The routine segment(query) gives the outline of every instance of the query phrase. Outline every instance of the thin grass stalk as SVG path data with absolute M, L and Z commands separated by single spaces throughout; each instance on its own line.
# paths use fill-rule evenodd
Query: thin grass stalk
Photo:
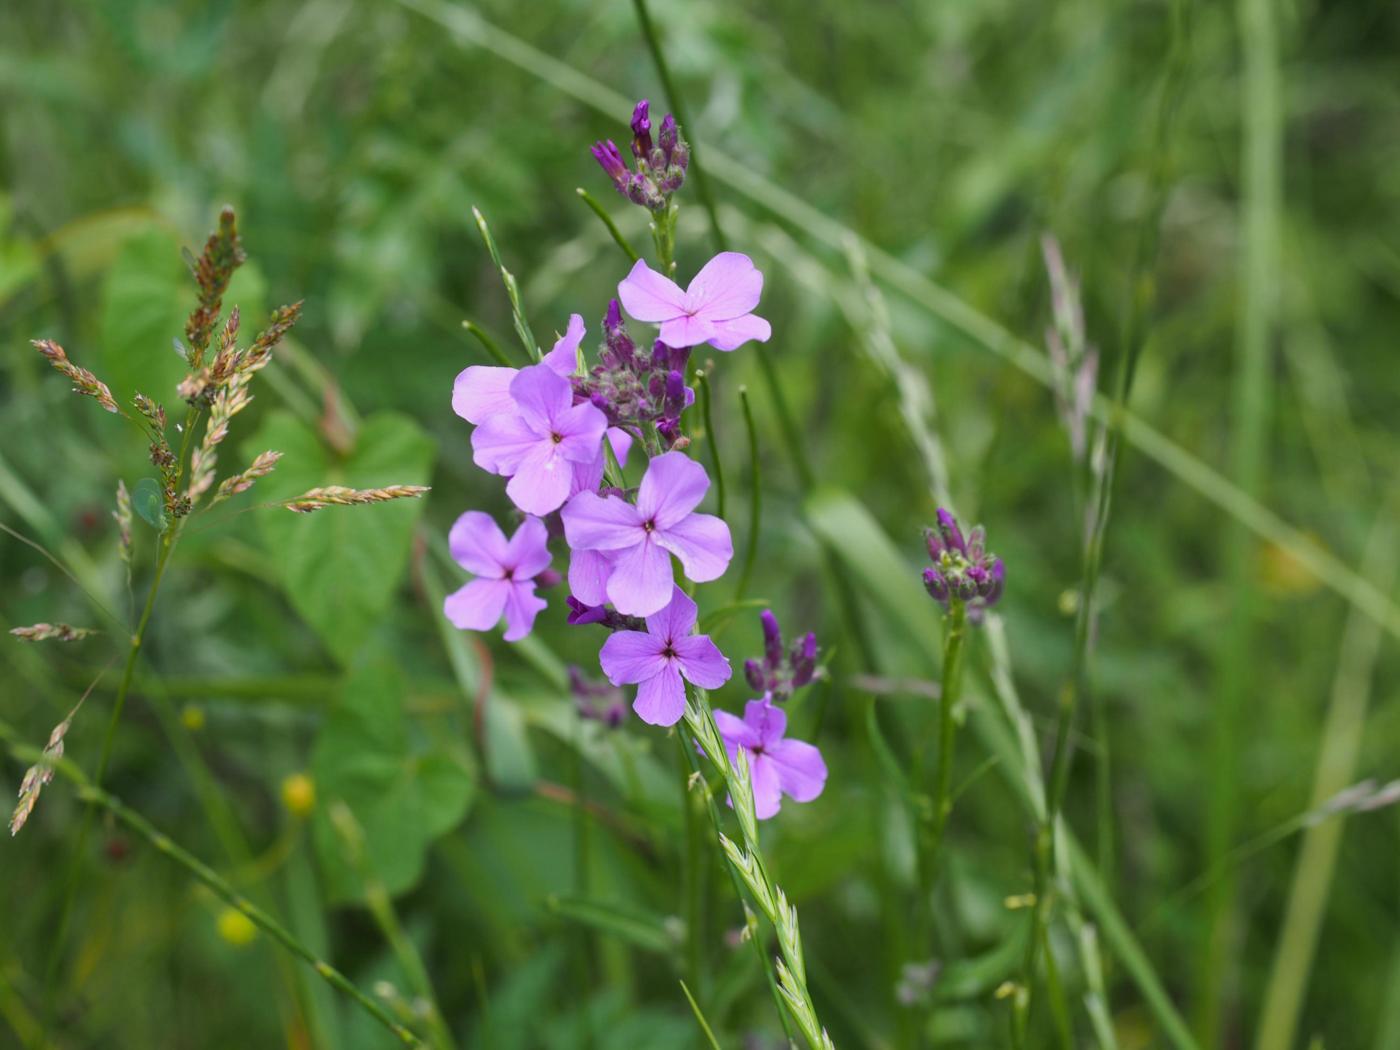
M 1258 499 L 1263 487 L 1268 422 L 1271 346 L 1277 318 L 1280 264 L 1279 216 L 1282 198 L 1283 130 L 1278 34 L 1273 0 L 1240 0 L 1237 8 L 1243 66 L 1242 91 L 1243 230 L 1240 262 L 1241 306 L 1231 410 L 1232 427 L 1230 457 L 1232 479 L 1244 494 Z M 1241 720 L 1257 672 L 1253 660 L 1259 599 L 1254 585 L 1256 542 L 1242 525 L 1234 521 L 1224 536 L 1231 605 L 1217 651 L 1218 691 L 1213 707 L 1210 777 L 1206 818 L 1207 861 L 1215 863 L 1228 854 L 1238 823 Z M 1196 1027 L 1204 1043 L 1212 1044 L 1223 1026 L 1232 957 L 1237 936 L 1236 879 L 1228 870 L 1210 891 L 1198 969 Z
M 470 319 L 462 320 L 462 327 L 477 340 L 497 364 L 504 367 L 514 367 L 514 363 L 500 346 L 498 342 L 480 325 Z
M 747 388 L 741 386 L 738 390 L 747 436 L 750 464 L 750 514 L 746 550 L 739 580 L 733 602 L 742 601 L 748 589 L 755 563 L 762 518 L 762 496 L 761 473 L 757 432 Z
M 1344 825 L 1342 816 L 1307 827 L 1298 855 L 1270 975 L 1259 1016 L 1256 1050 L 1285 1050 L 1294 1045 L 1301 1008 L 1305 1002 L 1308 981 L 1329 896 Z M 1381 644 L 1380 628 L 1355 610 L 1347 618 L 1315 771 L 1310 809 L 1317 810 L 1351 782 L 1359 754 L 1370 700 L 1371 681 Z M 1382 588 L 1395 586 L 1398 534 L 1394 523 L 1400 500 L 1393 498 L 1381 511 L 1371 533 L 1362 565 Z
M 700 398 L 703 422 L 715 483 L 717 498 L 717 515 L 725 520 L 726 493 L 722 465 L 718 445 L 717 434 L 713 424 L 711 403 L 713 395 L 708 374 L 704 369 L 696 369 L 695 378 L 700 389 Z
M 219 874 L 156 828 L 142 815 L 99 787 L 71 760 L 61 759 L 51 767 L 72 782 L 83 800 L 112 814 L 115 819 L 202 884 L 232 908 L 241 913 L 285 950 L 310 965 L 323 980 L 346 995 L 387 1029 L 405 1046 L 419 1048 L 424 1045 L 416 1035 L 400 1024 L 379 1004 L 362 992 L 337 969 L 314 953 L 270 915 L 247 899 Z M 22 761 L 38 761 L 43 752 L 22 743 L 16 729 L 0 720 L 0 735 L 13 755 Z
M 593 213 L 602 221 L 613 240 L 626 256 L 630 262 L 635 264 L 640 257 L 623 235 L 614 221 L 604 208 L 586 189 L 579 187 L 575 191 Z
M 490 256 L 500 275 L 512 308 L 512 318 L 516 333 L 525 350 L 529 362 L 534 363 L 542 360 L 543 355 L 530 327 L 524 311 L 517 281 L 513 274 L 505 267 L 495 240 L 483 215 L 478 208 L 473 207 L 472 212 L 477 228 Z

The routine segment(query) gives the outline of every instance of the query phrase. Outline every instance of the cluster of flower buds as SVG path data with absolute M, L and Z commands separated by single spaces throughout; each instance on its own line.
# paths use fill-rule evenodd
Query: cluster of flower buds
M 807 685 L 816 677 L 818 648 L 814 633 L 809 632 L 795 643 L 789 652 L 785 653 L 779 625 L 772 611 L 766 610 L 761 614 L 764 643 L 763 660 L 747 659 L 744 665 L 746 680 L 753 689 L 779 702 L 788 700 L 795 690 Z
M 632 133 L 631 151 L 636 162 L 636 171 L 629 169 L 619 149 L 612 140 L 593 144 L 592 154 L 614 184 L 619 193 L 633 202 L 653 212 L 665 211 L 672 196 L 684 184 L 690 151 L 673 116 L 669 113 L 664 117 L 655 142 L 652 137 L 648 100 L 641 100 L 635 107 L 631 123 Z
M 966 605 L 972 622 L 978 622 L 986 609 L 998 601 L 1004 589 L 1004 567 L 1001 559 L 985 550 L 985 529 L 980 525 L 972 529 L 966 539 L 951 512 L 941 508 L 937 512 L 937 527 L 924 530 L 928 552 L 934 565 L 923 572 L 924 584 L 929 594 L 947 610 L 954 601 Z
M 600 721 L 608 728 L 617 728 L 627 715 L 627 700 L 622 689 L 606 681 L 598 681 L 586 678 L 577 666 L 571 665 L 568 670 L 571 691 L 581 718 Z
M 570 594 L 566 599 L 569 610 L 566 622 L 572 626 L 580 626 L 598 624 L 612 631 L 627 630 L 640 631 L 645 630 L 645 620 L 640 617 L 626 615 L 604 605 L 591 606 Z
M 657 340 L 649 354 L 640 351 L 627 332 L 618 301 L 614 299 L 610 303 L 603 325 L 605 342 L 599 356 L 599 363 L 585 376 L 572 378 L 576 398 L 589 401 L 604 413 L 610 426 L 633 427 L 655 426 L 664 449 L 685 448 L 687 443 L 680 431 L 681 413 L 695 401 L 694 391 L 685 384 L 685 372 L 691 352 L 690 348 L 675 348 Z

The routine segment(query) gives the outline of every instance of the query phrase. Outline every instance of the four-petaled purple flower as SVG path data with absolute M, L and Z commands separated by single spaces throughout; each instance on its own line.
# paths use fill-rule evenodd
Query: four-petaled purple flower
M 822 793 L 827 777 L 827 769 L 819 751 L 813 744 L 785 738 L 787 718 L 785 712 L 764 698 L 747 702 L 743 719 L 721 710 L 715 710 L 714 716 L 731 761 L 737 766 L 739 749 L 744 749 L 752 783 L 756 818 L 767 819 L 778 813 L 784 793 L 798 803 L 811 801 Z
M 685 693 L 682 678 L 701 688 L 714 689 L 726 682 L 731 674 L 730 664 L 708 636 L 692 634 L 697 618 L 697 605 L 678 587 L 672 587 L 670 603 L 646 619 L 646 631 L 619 630 L 606 641 L 599 655 L 603 671 L 614 685 L 639 685 L 633 709 L 643 721 L 653 725 L 671 726 L 681 719 L 685 708 Z
M 444 614 L 458 628 L 482 631 L 494 628 L 504 614 L 507 626 L 504 640 L 515 641 L 529 634 L 536 616 L 548 604 L 535 595 L 536 578 L 545 572 L 552 558 L 547 547 L 547 530 L 539 518 L 527 517 L 508 541 L 491 516 L 478 511 L 469 511 L 460 516 L 449 531 L 449 549 L 454 560 L 477 577 L 444 599 Z
M 507 493 L 518 508 L 532 514 L 543 515 L 558 509 L 572 493 L 575 464 L 591 465 L 597 462 L 607 421 L 603 413 L 589 403 L 574 404 L 570 382 L 543 363 L 523 369 L 510 381 L 509 394 L 516 411 L 488 415 L 471 436 L 475 462 L 485 470 L 510 477 Z
M 751 313 L 759 302 L 764 278 L 745 254 L 721 251 L 704 266 L 684 291 L 667 277 L 650 269 L 644 260 L 639 260 L 617 289 L 623 307 L 637 320 L 660 325 L 659 340 L 673 347 L 684 348 L 706 343 L 722 351 L 731 351 L 750 340 L 767 341 L 772 334 L 768 321 Z
M 986 550 L 985 531 L 979 524 L 965 538 L 954 516 L 946 508 L 937 510 L 937 527 L 924 530 L 927 548 L 934 565 L 923 572 L 923 579 L 927 592 L 947 610 L 954 601 L 966 604 L 972 623 L 980 622 L 986 609 L 998 601 L 1004 590 L 1005 572 L 1002 560 Z
M 709 582 L 723 574 L 733 556 L 729 527 L 718 517 L 694 512 L 708 490 L 709 480 L 703 467 L 675 450 L 653 458 L 643 476 L 635 505 L 615 495 L 602 496 L 585 490 L 572 498 L 561 513 L 566 539 L 574 553 L 568 581 L 575 596 L 590 607 L 610 600 L 621 614 L 648 616 L 661 610 L 671 598 L 674 579 L 670 558 L 673 553 L 680 560 L 686 576 L 696 582 Z M 578 557 L 589 552 L 600 552 L 604 557 Z M 587 561 L 587 571 L 580 570 L 579 561 Z

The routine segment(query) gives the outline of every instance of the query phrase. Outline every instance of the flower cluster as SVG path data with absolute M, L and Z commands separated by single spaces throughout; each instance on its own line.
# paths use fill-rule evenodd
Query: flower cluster
M 750 686 L 767 697 L 780 702 L 788 699 L 795 690 L 809 684 L 816 675 L 818 647 L 814 633 L 809 632 L 793 645 L 789 653 L 784 652 L 781 632 L 775 614 L 766 609 L 760 616 L 764 639 L 764 654 L 762 660 L 750 659 L 744 662 L 745 677 Z
M 654 213 L 663 212 L 668 208 L 671 197 L 684 183 L 689 160 L 689 149 L 673 116 L 667 113 L 661 124 L 656 141 L 652 137 L 648 100 L 641 100 L 635 107 L 631 123 L 632 132 L 631 151 L 636 163 L 636 171 L 630 170 L 614 141 L 597 142 L 592 148 L 593 155 L 621 195 Z
M 995 604 L 1003 594 L 1005 574 L 1002 560 L 986 550 L 985 531 L 980 525 L 973 528 L 965 538 L 953 514 L 941 507 L 937 512 L 937 526 L 925 530 L 926 545 L 933 566 L 924 570 L 923 581 L 927 592 L 947 610 L 956 602 L 966 606 L 971 620 L 979 623 L 987 608 Z
M 692 348 L 705 343 L 725 352 L 772 335 L 767 321 L 755 315 L 764 277 L 746 255 L 724 251 L 708 261 L 684 289 L 640 260 L 621 281 L 602 321 L 602 340 L 592 365 L 582 357 L 585 323 L 578 313 L 540 362 L 521 368 L 471 366 L 456 376 L 452 398 L 454 411 L 474 426 L 470 442 L 477 467 L 507 479 L 505 491 L 523 518 L 510 538 L 484 512 L 468 511 L 455 522 L 448 540 L 451 554 L 474 578 L 444 600 L 444 614 L 460 629 L 489 630 L 504 618 L 508 642 L 525 637 L 547 604 L 536 591 L 551 578 L 549 542 L 562 538 L 567 549 L 568 623 L 599 625 L 610 632 L 598 655 L 608 685 L 591 682 L 575 667 L 569 681 L 581 715 L 616 726 L 624 716 L 620 687 L 636 686 L 632 708 L 644 723 L 673 726 L 686 714 L 686 683 L 707 691 L 724 685 L 733 675 L 729 661 L 709 637 L 698 631 L 698 606 L 681 584 L 718 580 L 734 557 L 730 531 L 723 519 L 698 510 L 711 485 L 706 469 L 688 456 L 682 416 L 696 398 L 684 381 Z M 782 793 L 804 802 L 821 792 L 827 772 L 814 746 L 784 739 L 786 715 L 765 711 L 814 677 L 817 644 L 810 634 L 787 659 L 780 654 L 762 667 L 762 699 L 751 701 L 743 720 L 725 714 L 719 724 L 732 761 L 747 748 L 759 818 L 776 813 Z M 632 120 L 637 173 L 628 172 L 612 142 L 593 149 L 624 195 L 675 216 L 670 197 L 682 183 L 689 153 L 669 115 L 654 146 L 645 101 Z M 659 328 L 649 350 L 629 333 L 624 315 Z M 631 488 L 622 472 L 634 445 L 645 457 L 639 481 Z M 669 252 L 659 253 L 670 272 Z

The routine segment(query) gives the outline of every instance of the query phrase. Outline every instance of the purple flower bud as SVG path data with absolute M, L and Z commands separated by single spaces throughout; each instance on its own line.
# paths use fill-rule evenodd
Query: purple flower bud
M 781 632 L 775 616 L 770 610 L 764 610 L 760 616 L 764 638 L 765 654 L 765 663 L 770 670 L 781 666 L 783 657 Z
M 763 692 L 768 688 L 763 670 L 757 660 L 747 659 L 744 664 L 745 677 L 749 685 L 756 691 Z
M 664 162 L 667 167 L 671 164 L 674 151 L 679 141 L 679 130 L 673 115 L 669 113 L 663 119 L 658 136 L 659 145 L 664 155 Z
M 924 534 L 927 549 L 930 559 L 935 562 L 939 561 L 941 555 L 945 549 L 942 539 L 938 532 L 931 528 L 925 527 Z
M 793 648 L 790 658 L 792 673 L 791 685 L 794 689 L 803 687 L 811 682 L 816 672 L 817 642 L 814 633 L 808 632 Z
M 591 149 L 592 154 L 607 175 L 613 182 L 618 192 L 627 196 L 630 173 L 618 149 L 612 139 L 605 142 L 596 142 Z
M 955 518 L 951 512 L 940 507 L 937 512 L 938 526 L 944 544 L 948 549 L 955 550 L 962 554 L 967 555 L 967 547 L 962 533 Z
M 570 594 L 565 601 L 570 608 L 567 618 L 568 625 L 582 625 L 605 622 L 607 616 L 607 609 L 602 606 L 588 606 Z
M 618 300 L 615 298 L 610 301 L 603 323 L 606 338 L 610 341 L 618 333 L 626 334 L 622 317 L 620 305 Z
M 645 160 L 654 148 L 650 132 L 651 126 L 649 118 L 649 100 L 643 99 L 636 104 L 631 120 L 631 128 L 634 136 L 632 148 L 635 156 L 640 160 Z
M 939 572 L 932 568 L 924 569 L 923 580 L 926 589 L 930 596 L 946 608 L 949 601 L 949 591 L 947 583 Z
M 996 558 L 993 563 L 989 574 L 990 578 L 990 583 L 983 597 L 988 606 L 995 604 L 1002 595 L 1004 589 L 1005 575 L 1004 565 L 1000 558 Z
M 967 543 L 967 556 L 970 561 L 977 562 L 985 555 L 985 528 L 981 525 L 977 525 L 968 532 Z
M 562 575 L 555 570 L 547 568 L 534 578 L 537 585 L 541 587 L 550 587 L 557 586 L 563 579 Z

